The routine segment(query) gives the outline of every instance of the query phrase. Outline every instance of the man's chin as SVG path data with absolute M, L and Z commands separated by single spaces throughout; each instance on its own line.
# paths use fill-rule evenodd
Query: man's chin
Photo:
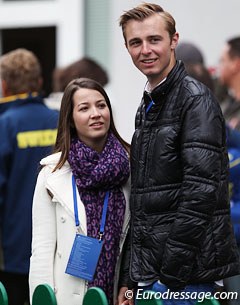
M 139 68 L 139 69 L 147 78 L 151 77 L 150 78 L 155 76 L 155 74 L 152 70 L 144 68 L 143 70 L 143 68 Z

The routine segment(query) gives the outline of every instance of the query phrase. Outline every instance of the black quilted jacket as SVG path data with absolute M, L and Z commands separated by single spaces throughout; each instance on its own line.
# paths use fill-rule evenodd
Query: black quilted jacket
M 239 259 L 230 221 L 230 215 L 228 195 L 228 160 L 225 143 L 225 123 L 218 103 L 210 91 L 202 84 L 187 75 L 184 66 L 180 61 L 175 66 L 168 76 L 167 80 L 152 91 L 151 96 L 155 104 L 146 116 L 145 110 L 151 99 L 146 92 L 136 115 L 136 129 L 132 142 L 131 160 L 132 168 L 131 212 L 130 241 L 126 246 L 120 281 L 121 286 L 130 286 L 131 281 L 143 281 L 158 280 L 170 287 L 175 289 L 182 288 L 187 284 L 213 282 L 240 273 Z

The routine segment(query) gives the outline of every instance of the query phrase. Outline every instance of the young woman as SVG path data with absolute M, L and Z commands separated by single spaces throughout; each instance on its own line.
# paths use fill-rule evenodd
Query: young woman
M 88 287 L 96 286 L 102 288 L 106 294 L 110 305 L 114 302 L 114 288 L 117 284 L 119 258 L 128 227 L 129 217 L 127 184 L 129 179 L 129 158 L 128 154 L 129 146 L 119 135 L 115 127 L 109 98 L 100 84 L 90 79 L 82 78 L 71 81 L 65 90 L 61 105 L 57 138 L 54 153 L 41 161 L 42 169 L 38 177 L 33 202 L 33 229 L 32 252 L 30 267 L 30 299 L 37 285 L 45 283 L 49 284 L 55 291 L 58 305 L 80 305 Z

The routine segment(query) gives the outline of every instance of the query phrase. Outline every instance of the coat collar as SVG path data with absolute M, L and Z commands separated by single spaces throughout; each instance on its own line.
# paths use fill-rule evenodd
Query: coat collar
M 57 170 L 53 172 L 52 171 L 55 167 L 60 157 L 61 153 L 57 153 L 49 156 L 45 158 L 41 161 L 41 165 L 45 165 L 50 169 L 50 173 L 47 178 L 46 183 L 46 188 L 52 193 L 53 197 L 52 201 L 61 204 L 68 214 L 75 220 L 74 215 L 73 193 L 72 186 L 72 172 L 70 166 L 68 162 L 65 163 L 62 168 Z M 77 193 L 78 211 L 80 223 L 80 227 L 84 234 L 87 234 L 87 229 L 85 208 L 81 200 L 78 191 Z
M 165 81 L 160 83 L 160 84 L 153 89 L 151 93 L 151 97 L 153 100 L 155 104 L 161 102 L 161 98 L 160 98 L 160 102 L 159 100 L 159 96 L 160 97 L 163 97 L 167 95 L 175 85 L 178 82 L 184 78 L 187 74 L 184 65 L 182 61 L 178 60 L 168 75 Z M 149 98 L 149 94 L 145 90 L 144 95 L 144 99 L 148 100 Z

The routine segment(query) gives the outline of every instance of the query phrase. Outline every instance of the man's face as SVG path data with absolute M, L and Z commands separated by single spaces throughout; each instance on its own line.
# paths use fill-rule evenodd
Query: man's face
M 148 79 L 151 86 L 154 87 L 167 76 L 175 64 L 175 60 L 174 49 L 176 48 L 178 40 L 178 33 L 175 33 L 171 41 L 169 34 L 166 29 L 165 22 L 162 16 L 155 14 L 141 21 L 129 20 L 125 27 L 125 32 L 126 46 L 134 64 Z

